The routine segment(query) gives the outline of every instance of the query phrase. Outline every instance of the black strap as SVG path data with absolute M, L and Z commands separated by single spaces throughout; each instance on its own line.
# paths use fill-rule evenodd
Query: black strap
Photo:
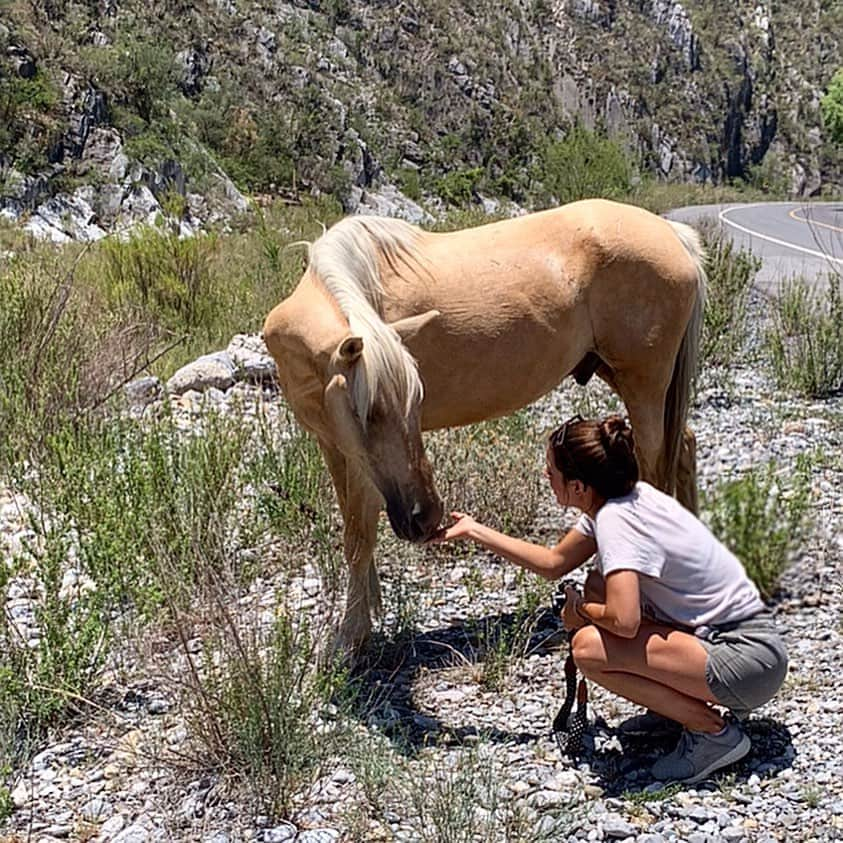
M 587 687 L 584 677 L 577 682 L 577 672 L 571 649 L 572 634 L 568 633 L 569 651 L 564 667 L 566 688 L 566 695 L 562 705 L 553 721 L 552 727 L 553 733 L 562 754 L 574 758 L 580 757 L 583 750 L 583 735 L 587 726 Z M 577 706 L 572 718 L 571 713 L 576 699 Z

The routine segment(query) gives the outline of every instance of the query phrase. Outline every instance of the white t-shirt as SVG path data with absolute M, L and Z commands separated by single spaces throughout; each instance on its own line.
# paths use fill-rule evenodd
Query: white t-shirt
M 694 629 L 744 619 L 764 609 L 758 590 L 748 577 L 742 563 L 710 531 L 704 524 L 674 499 L 645 482 L 638 482 L 628 495 L 608 500 L 597 512 L 596 518 L 583 514 L 574 528 L 595 540 L 598 549 L 597 568 L 604 577 L 617 570 L 633 570 L 639 573 L 642 608 L 647 608 L 659 620 L 678 623 Z

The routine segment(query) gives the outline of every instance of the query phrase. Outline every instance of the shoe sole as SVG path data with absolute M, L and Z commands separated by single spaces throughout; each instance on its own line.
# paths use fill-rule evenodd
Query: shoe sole
M 713 772 L 738 761 L 747 755 L 751 748 L 751 742 L 748 736 L 743 734 L 740 742 L 731 750 L 723 756 L 717 759 L 701 772 L 690 778 L 680 780 L 684 783 L 689 784 L 698 783 L 709 776 Z

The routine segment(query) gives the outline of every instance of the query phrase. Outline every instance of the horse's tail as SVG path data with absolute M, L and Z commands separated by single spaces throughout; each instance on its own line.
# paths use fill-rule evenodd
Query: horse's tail
M 697 284 L 692 312 L 685 331 L 674 366 L 673 375 L 667 391 L 664 414 L 665 462 L 667 488 L 672 494 L 676 489 L 682 441 L 698 366 L 707 282 L 704 266 L 705 254 L 698 232 L 690 226 L 679 222 L 668 220 L 675 233 L 694 264 Z

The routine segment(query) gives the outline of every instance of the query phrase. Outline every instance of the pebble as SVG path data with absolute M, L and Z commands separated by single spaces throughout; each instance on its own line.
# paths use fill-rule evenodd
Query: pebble
M 295 839 L 298 832 L 295 826 L 289 823 L 284 824 L 268 829 L 264 829 L 262 835 L 263 843 L 287 843 Z
M 143 826 L 138 824 L 133 824 L 116 835 L 113 839 L 112 843 L 148 843 L 151 838 L 150 832 Z

